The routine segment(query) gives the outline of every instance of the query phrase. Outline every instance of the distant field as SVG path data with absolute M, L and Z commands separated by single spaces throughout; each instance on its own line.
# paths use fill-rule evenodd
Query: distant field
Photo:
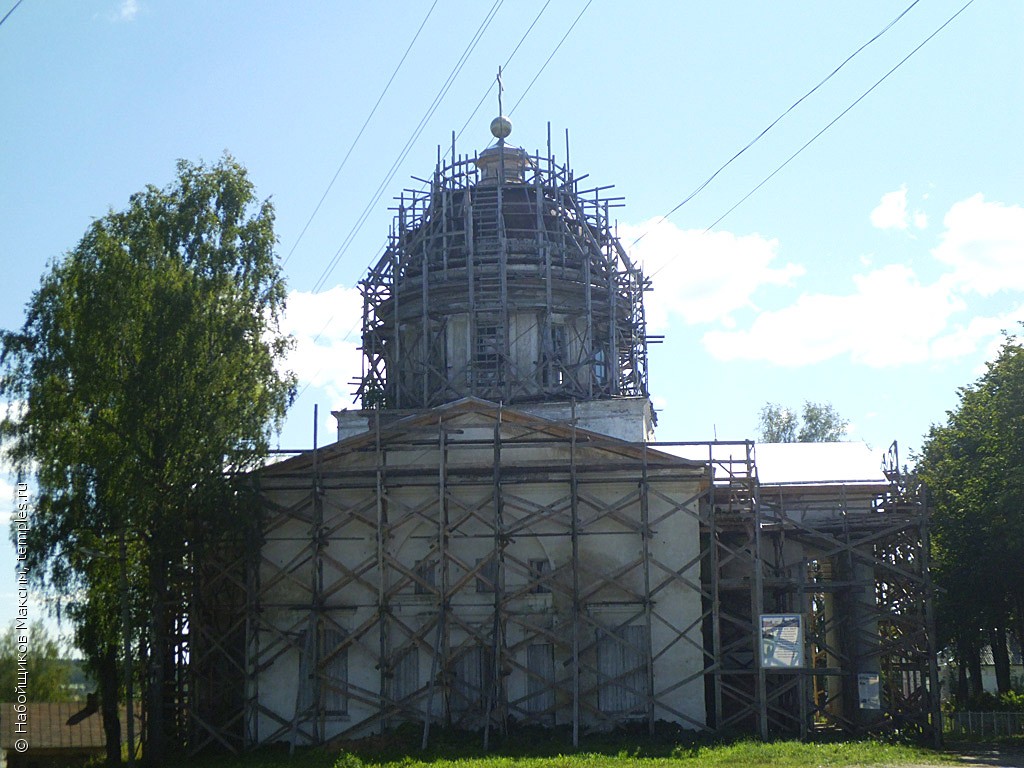
M 505 745 L 501 753 L 482 755 L 478 744 L 474 749 L 465 743 L 453 745 L 451 749 L 436 748 L 422 755 L 413 750 L 399 756 L 389 744 L 377 742 L 373 755 L 362 748 L 358 754 L 337 749 L 298 749 L 292 758 L 284 751 L 259 751 L 240 757 L 213 756 L 183 761 L 173 766 L 205 768 L 359 768 L 363 766 L 387 768 L 568 768 L 658 768 L 662 767 L 697 768 L 705 766 L 770 766 L 774 768 L 806 768 L 860 766 L 938 765 L 952 761 L 949 756 L 928 749 L 866 741 L 819 744 L 792 742 L 763 743 L 747 741 L 715 746 L 673 746 L 661 742 L 645 747 L 643 740 L 637 740 L 634 746 L 612 751 L 602 744 L 599 751 L 549 751 L 535 743 Z M 533 754 L 508 754 L 526 751 Z

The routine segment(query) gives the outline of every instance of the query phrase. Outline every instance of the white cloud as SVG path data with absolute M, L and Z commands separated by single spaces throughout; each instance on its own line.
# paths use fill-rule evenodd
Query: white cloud
M 306 384 L 324 389 L 331 399 L 331 408 L 350 407 L 352 402 L 352 380 L 362 374 L 362 354 L 359 350 L 361 329 L 362 300 L 358 289 L 339 286 L 317 294 L 292 290 L 288 296 L 286 312 L 282 322 L 282 331 L 294 335 L 296 343 L 287 360 L 287 367 L 298 376 L 300 388 Z
M 870 214 L 871 223 L 878 229 L 906 229 L 908 225 L 907 200 L 907 188 L 904 184 L 897 190 L 883 194 L 879 204 Z
M 947 327 L 950 316 L 964 308 L 964 303 L 941 285 L 921 286 L 911 268 L 901 265 L 889 265 L 853 278 L 854 291 L 848 295 L 808 294 L 800 296 L 795 303 L 779 311 L 761 313 L 747 330 L 708 332 L 702 342 L 716 358 L 723 360 L 748 359 L 769 361 L 786 366 L 800 366 L 847 355 L 855 362 L 878 368 L 930 359 L 934 353 L 930 343 Z
M 779 241 L 755 234 L 742 236 L 722 231 L 683 230 L 662 219 L 635 225 L 620 225 L 619 235 L 625 245 L 644 233 L 643 240 L 629 248 L 632 259 L 642 264 L 654 287 L 645 302 L 649 327 L 654 332 L 664 331 L 672 321 L 721 326 L 703 336 L 703 343 L 718 360 L 762 360 L 795 367 L 844 356 L 861 365 L 879 369 L 917 362 L 959 359 L 1000 342 L 1000 332 L 1024 318 L 1024 307 L 999 314 L 969 313 L 971 294 L 989 295 L 1002 288 L 1024 291 L 1024 208 L 986 201 L 980 194 L 953 205 L 943 220 L 945 228 L 932 256 L 949 269 L 930 284 L 923 284 L 908 264 L 874 266 L 879 254 L 861 258 L 865 272 L 854 276 L 847 292 L 804 293 L 782 310 L 760 312 L 749 325 L 737 327 L 737 311 L 754 308 L 757 292 L 766 286 L 789 287 L 806 271 L 802 266 L 779 260 Z M 296 336 L 296 347 L 287 360 L 301 382 L 326 390 L 333 408 L 352 407 L 353 380 L 361 374 L 360 325 L 362 300 L 357 289 L 339 286 L 319 294 L 291 291 L 282 329 Z M 870 216 L 874 226 L 924 229 L 929 222 L 925 212 L 906 213 L 906 187 L 886 194 Z
M 880 368 L 918 362 L 957 359 L 999 346 L 1002 330 L 1014 327 L 1024 316 L 1024 307 L 1018 305 L 1007 312 L 983 314 L 969 302 L 973 294 L 988 296 L 1001 289 L 1024 291 L 1024 208 L 985 201 L 979 194 L 953 205 L 943 220 L 945 229 L 932 255 L 949 268 L 931 284 L 923 285 L 909 265 L 890 264 L 854 277 L 849 293 L 802 295 L 787 308 L 758 315 L 747 329 L 721 330 L 706 333 L 702 341 L 714 356 L 723 360 L 763 360 L 786 366 L 800 366 L 847 355 L 855 363 Z M 873 224 L 906 222 L 905 188 L 886 195 L 872 214 Z M 927 225 L 927 217 L 922 212 L 913 217 L 919 229 Z
M 932 345 L 933 354 L 936 359 L 952 359 L 966 356 L 973 353 L 980 348 L 985 348 L 984 360 L 991 360 L 995 358 L 1003 342 L 1003 331 L 1013 329 L 1024 317 L 1024 307 L 1019 307 L 1012 311 L 991 317 L 973 317 L 966 326 L 960 325 L 935 340 Z
M 977 194 L 953 205 L 944 218 L 945 229 L 939 246 L 931 254 L 940 262 L 952 267 L 952 278 L 963 291 L 977 293 L 982 296 L 990 296 L 1001 290 L 1024 290 L 1024 207 L 985 201 L 983 195 Z
M 725 231 L 681 230 L 669 221 L 655 219 L 639 225 L 619 225 L 619 236 L 626 245 L 646 232 L 642 240 L 630 248 L 631 257 L 643 265 L 644 271 L 652 280 L 653 290 L 645 300 L 648 323 L 654 331 L 665 330 L 674 315 L 690 324 L 720 322 L 728 326 L 734 325 L 732 314 L 735 310 L 753 306 L 753 294 L 764 285 L 790 285 L 794 279 L 804 273 L 803 267 L 789 263 L 777 267 L 778 241 L 755 234 L 740 236 Z
M 138 0 L 123 0 L 120 4 L 117 12 L 114 17 L 117 20 L 127 22 L 134 20 L 139 11 Z

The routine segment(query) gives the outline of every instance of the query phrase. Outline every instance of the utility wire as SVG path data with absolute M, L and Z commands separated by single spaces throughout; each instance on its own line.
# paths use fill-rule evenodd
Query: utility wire
M 527 87 L 520 96 L 516 103 L 510 111 L 509 116 L 513 113 L 526 96 L 529 91 L 558 51 L 585 12 L 589 7 L 593 0 L 589 0 L 581 11 L 549 55 L 544 63 L 535 75 Z M 492 83 L 484 94 L 470 118 L 475 115 L 480 106 L 493 89 L 494 83 Z M 460 137 L 468 124 L 469 120 L 463 126 L 456 138 Z M 488 148 L 494 145 L 494 141 L 488 144 Z M 517 45 L 516 50 L 520 47 Z M 547 8 L 547 4 L 543 7 Z M 512 59 L 510 55 L 509 61 Z M 523 43 L 521 39 L 520 44 Z M 512 52 L 514 56 L 515 51 Z M 508 62 L 506 60 L 506 67 Z M 537 19 L 534 20 L 535 24 Z M 537 18 L 539 19 L 539 13 Z
M 588 0 L 587 4 L 583 8 L 536 74 L 508 114 L 511 116 L 526 96 L 534 84 L 546 68 L 581 18 L 593 2 L 593 0 Z
M 547 0 L 520 39 L 504 63 L 502 70 L 507 67 L 532 31 L 552 0 Z M 593 0 L 588 0 L 587 4 L 576 18 L 547 59 L 541 69 L 533 79 L 528 87 L 527 92 L 535 82 L 576 25 Z M 470 116 L 456 135 L 456 141 L 461 136 L 488 96 L 495 86 L 496 81 L 492 81 L 478 103 Z M 516 105 L 522 101 L 526 94 L 525 90 Z M 378 194 L 374 201 L 379 200 L 380 194 Z M 393 172 L 388 180 L 394 176 Z M 372 266 L 373 260 L 368 266 Z
M 969 7 L 973 4 L 975 0 L 969 0 L 964 5 L 879 79 L 859 97 L 817 133 L 741 199 L 705 229 L 705 233 L 710 231 L 784 168 L 887 79 Z M 778 122 L 834 75 L 854 57 L 888 30 L 920 1 L 916 0 L 912 4 L 869 41 L 860 47 L 829 75 L 773 122 L 752 141 L 724 165 L 693 193 L 668 213 L 664 218 L 672 214 L 702 189 L 729 164 L 754 144 Z M 407 154 L 410 143 L 417 138 L 423 126 L 436 109 L 436 105 L 450 87 L 450 82 L 461 69 L 465 59 L 474 48 L 482 32 L 490 22 L 496 12 L 496 8 L 493 5 L 491 10 L 455 68 L 433 104 L 402 152 L 383 183 L 382 187 L 389 183 L 394 174 L 396 167 Z M 320 289 L 353 237 L 361 226 L 367 215 L 365 210 L 363 215 L 315 286 L 314 293 Z M 513 108 L 513 112 L 529 90 L 592 2 L 589 0 L 587 4 L 565 34 Z M 375 204 L 381 194 L 379 190 L 368 208 Z M 333 316 L 325 325 L 316 338 L 320 336 L 333 319 Z M 648 233 L 646 232 L 632 242 L 633 246 Z M 653 273 L 652 277 L 665 268 L 666 264 Z M 311 384 L 307 383 L 299 394 L 301 395 Z M 499 6 L 503 0 L 496 0 L 495 6 Z
M 397 171 L 400 165 L 408 155 L 419 136 L 445 96 L 504 1 L 496 0 L 492 6 L 438 93 L 394 162 L 357 221 L 313 287 L 313 293 L 319 292 L 361 228 Z
M 506 60 L 503 68 L 507 67 L 532 31 L 543 14 L 552 1 L 548 0 L 535 17 Z M 463 125 L 456 138 L 460 137 L 474 117 L 496 84 L 492 81 L 491 85 L 487 89 L 475 108 L 473 112 Z M 318 340 L 335 319 L 335 315 L 332 315 L 313 339 L 313 344 Z M 568 31 L 563 37 L 556 47 L 554 52 L 548 58 L 548 62 L 564 41 L 582 15 L 582 11 Z M 345 334 L 343 338 L 348 338 L 356 329 L 359 323 L 358 319 L 351 329 Z M 299 392 L 297 397 L 301 396 L 309 387 L 312 382 L 307 382 Z M 383 248 L 377 254 L 378 259 L 383 252 Z M 540 73 L 535 77 L 531 85 L 535 82 Z M 374 205 L 379 198 L 379 194 L 374 200 Z M 374 258 L 367 267 L 372 266 Z M 389 182 L 392 175 L 387 178 Z M 582 10 L 586 11 L 586 7 Z M 314 288 L 314 292 L 318 289 Z M 589 8 L 590 2 L 587 5 Z
M 366 128 L 389 89 L 437 4 L 438 0 L 434 1 L 393 72 L 384 88 L 345 155 L 338 168 L 289 252 L 283 261 L 282 266 L 287 264 L 325 200 L 364 132 Z
M 957 11 L 863 93 L 853 102 L 795 152 L 740 200 L 719 217 L 706 229 L 705 233 L 712 229 L 763 186 L 865 98 L 938 34 L 972 4 L 976 1 L 970 0 Z
M 709 232 L 737 208 L 754 194 L 850 111 L 880 85 L 970 6 L 976 1 L 970 0 L 958 10 L 903 58 L 826 125 L 806 142 L 795 152 L 744 196 L 704 230 L 705 234 Z M 651 274 L 653 278 L 677 257 L 673 257 Z
M 723 171 L 768 133 L 772 128 L 833 77 L 849 62 L 871 44 L 875 42 L 917 5 L 920 0 L 915 0 L 911 4 L 881 30 L 851 54 L 836 68 L 775 119 L 754 138 L 728 160 L 678 204 L 667 213 L 661 217 L 661 221 L 667 219 L 691 200 L 704 189 Z M 649 228 L 631 242 L 631 246 L 635 245 L 649 233 Z
M 517 44 L 503 65 L 502 69 L 506 69 L 512 60 L 551 2 L 551 0 L 547 0 Z M 487 98 L 491 94 L 497 82 L 492 80 L 478 103 L 459 131 L 456 136 L 456 142 L 461 137 Z M 445 155 L 447 158 L 447 150 Z
M 1 26 L 8 18 L 17 8 L 24 0 L 18 0 L 11 8 L 3 17 L 0 21 Z
M 547 0 L 533 20 L 503 64 L 501 69 L 506 69 L 538 22 L 543 14 L 551 3 L 552 0 Z M 462 127 L 456 135 L 456 141 L 460 138 L 485 101 L 488 96 L 492 91 L 497 81 L 493 79 L 471 114 L 467 119 Z M 372 259 L 366 268 L 370 268 L 376 259 Z M 444 157 L 447 157 L 447 150 Z

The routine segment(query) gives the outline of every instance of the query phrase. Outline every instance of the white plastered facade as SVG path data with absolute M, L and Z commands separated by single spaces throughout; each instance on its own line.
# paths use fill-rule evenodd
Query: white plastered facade
M 259 478 L 267 516 L 259 570 L 259 602 L 253 646 L 258 741 L 320 742 L 341 735 L 356 736 L 404 722 L 449 724 L 473 729 L 523 723 L 602 729 L 633 721 L 667 720 L 694 729 L 705 725 L 698 497 L 707 480 L 707 466 L 594 432 L 478 400 L 470 399 L 400 419 L 265 469 Z

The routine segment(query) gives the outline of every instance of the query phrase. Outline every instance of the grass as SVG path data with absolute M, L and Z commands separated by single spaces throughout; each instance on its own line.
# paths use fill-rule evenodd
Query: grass
M 873 741 L 856 741 L 821 743 L 802 743 L 794 741 L 761 742 L 746 740 L 718 743 L 658 735 L 654 737 L 621 735 L 589 737 L 578 752 L 565 743 L 564 734 L 545 732 L 519 734 L 484 754 L 479 735 L 440 733 L 425 753 L 411 743 L 417 734 L 400 732 L 337 747 L 298 749 L 291 758 L 286 749 L 268 748 L 237 757 L 213 755 L 170 763 L 172 767 L 221 768 L 599 768 L 714 768 L 718 766 L 763 766 L 773 768 L 844 768 L 850 766 L 896 766 L 902 764 L 939 764 L 951 761 L 948 755 L 919 747 Z

